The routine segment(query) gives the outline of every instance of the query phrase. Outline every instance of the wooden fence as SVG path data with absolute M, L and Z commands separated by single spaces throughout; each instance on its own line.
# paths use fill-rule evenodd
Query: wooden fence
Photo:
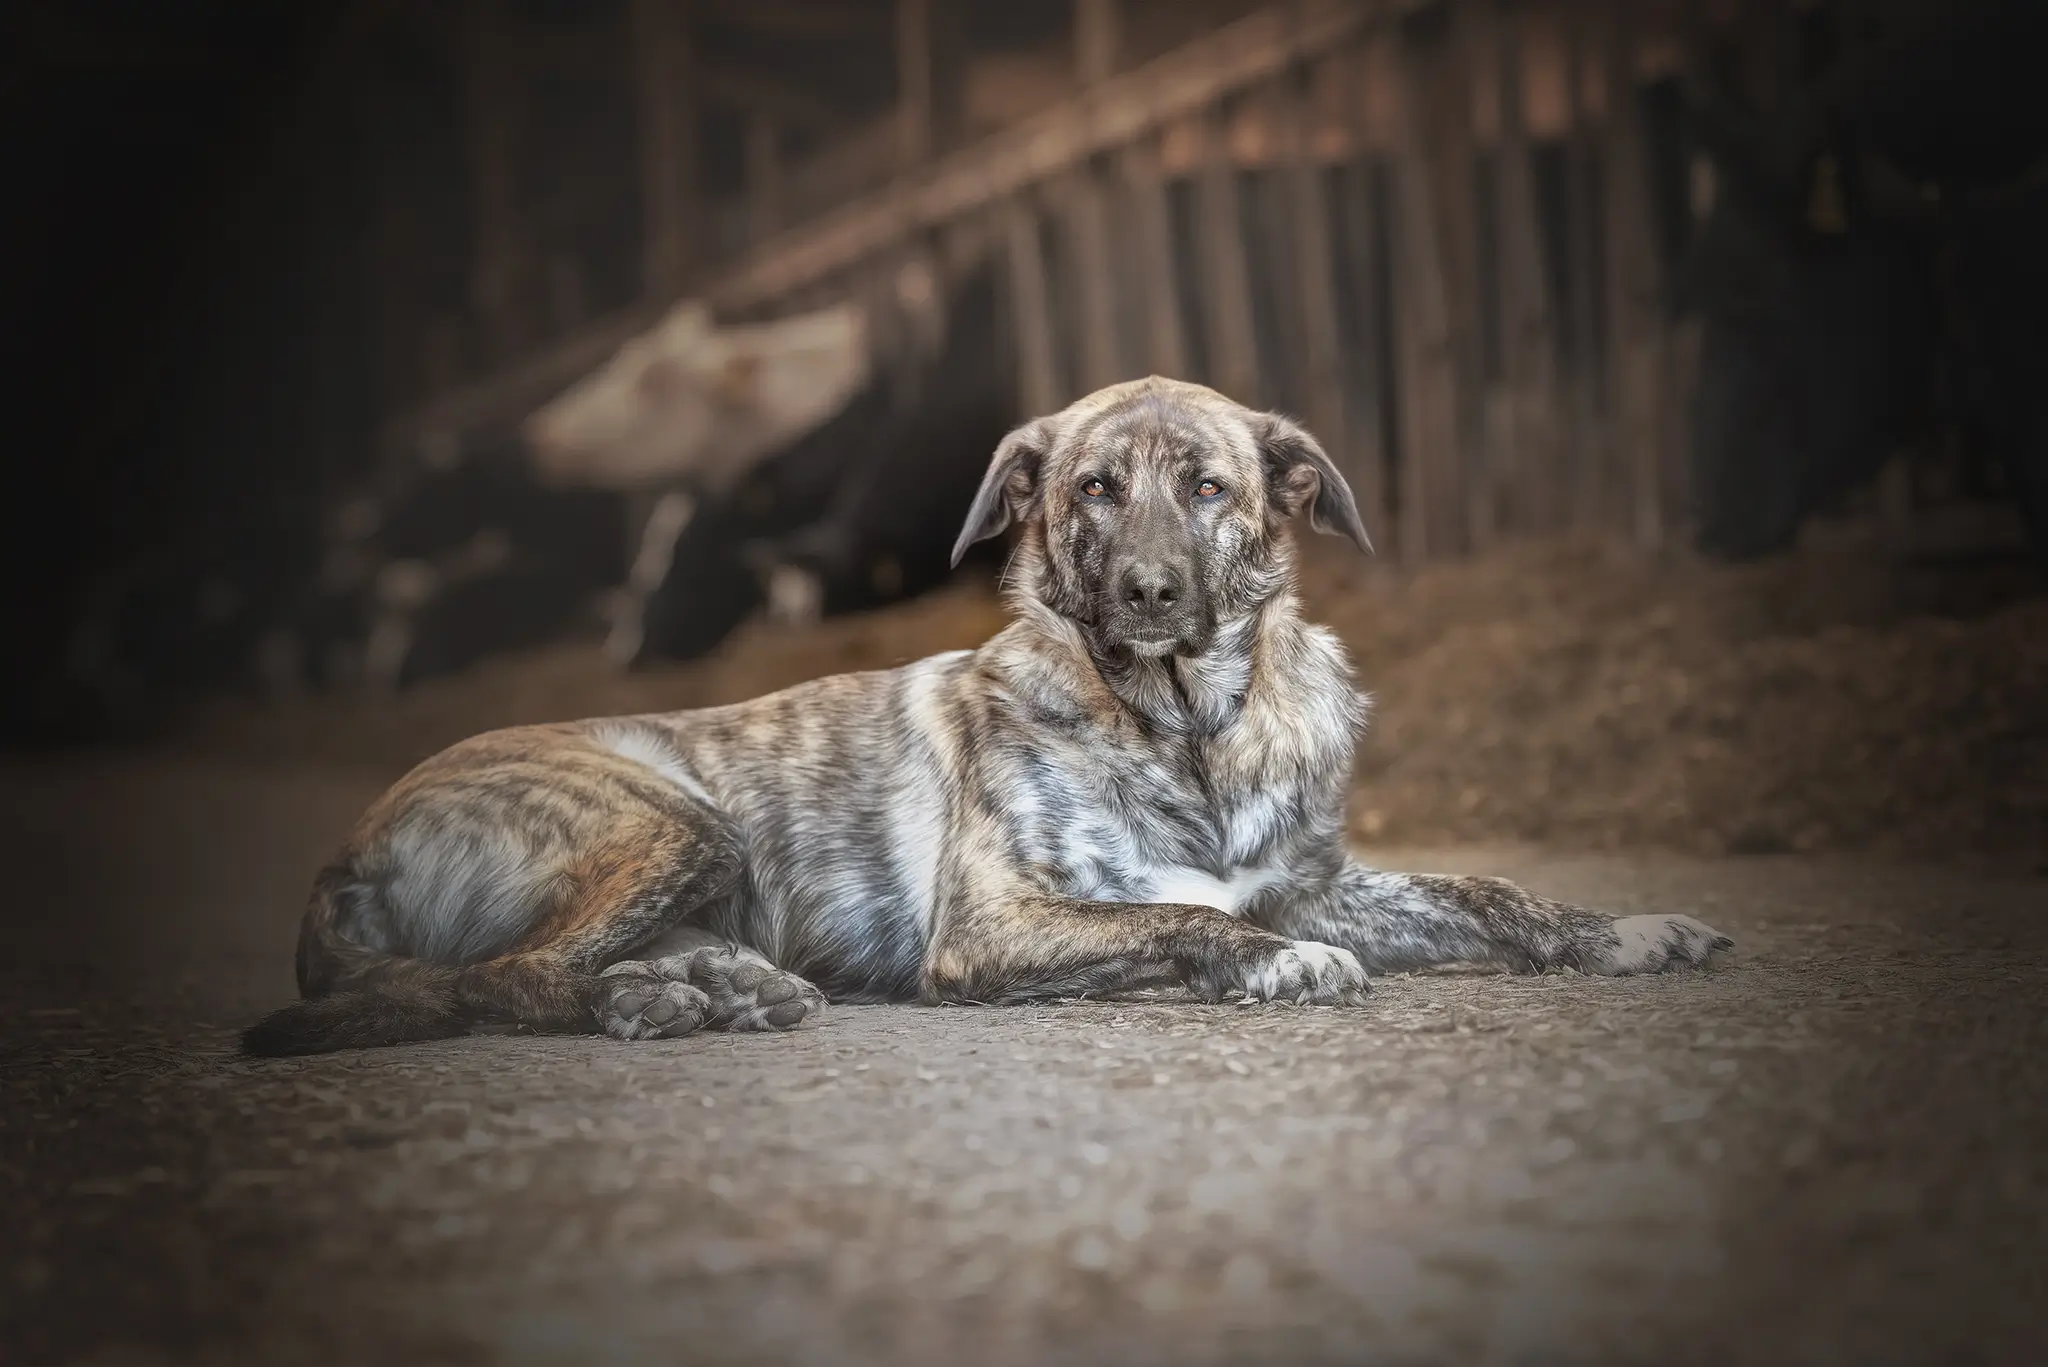
M 1682 511 L 1681 401 L 1691 347 L 1668 313 L 1639 90 L 1676 45 L 1637 5 L 1450 0 L 1432 5 L 1326 0 L 1263 9 L 827 213 L 779 232 L 705 280 L 703 292 L 726 319 L 766 317 L 853 296 L 867 302 L 886 337 L 891 314 L 930 306 L 898 286 L 995 266 L 1005 283 L 1020 416 L 1051 409 L 1099 385 L 1152 371 L 1203 380 L 1248 403 L 1298 412 L 1341 462 L 1378 540 L 1405 561 L 1461 555 L 1510 535 L 1595 527 L 1657 546 Z M 641 309 L 564 340 L 547 353 L 399 419 L 391 438 L 404 442 L 527 405 L 599 359 L 652 315 Z

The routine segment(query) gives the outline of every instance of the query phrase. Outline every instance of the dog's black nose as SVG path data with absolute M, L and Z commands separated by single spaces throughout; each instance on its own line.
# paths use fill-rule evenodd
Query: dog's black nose
M 1144 615 L 1161 615 L 1173 608 L 1184 592 L 1184 580 L 1180 571 L 1173 566 L 1160 564 L 1137 564 L 1126 569 L 1120 582 L 1125 603 L 1133 610 Z

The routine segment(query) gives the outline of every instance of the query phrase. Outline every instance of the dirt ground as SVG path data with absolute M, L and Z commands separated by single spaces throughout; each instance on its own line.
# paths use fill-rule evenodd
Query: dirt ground
M 619 676 L 582 643 L 501 661 L 381 703 L 317 700 L 215 713 L 153 755 L 0 766 L 14 924 L 0 982 L 0 1362 L 1039 1363 L 2016 1363 L 2048 1362 L 2048 707 L 2048 601 L 2024 566 L 1911 566 L 1850 538 L 1739 571 L 1551 544 L 1406 576 L 1317 544 L 1306 565 L 1311 610 L 1343 632 L 1378 710 L 1359 762 L 1353 832 L 1385 866 L 1497 872 L 1614 912 L 1686 911 L 1738 937 L 1737 955 L 1710 972 L 1645 980 L 1437 975 L 1382 980 L 1365 1009 L 1207 1007 L 1166 996 L 1024 1009 L 835 1008 L 799 1034 L 643 1043 L 499 1036 L 304 1061 L 248 1062 L 231 1051 L 235 1030 L 290 995 L 295 922 L 311 874 L 366 802 L 403 767 L 465 734 L 514 721 L 704 705 L 984 640 L 1003 618 L 986 582 L 806 631 L 756 624 L 704 662 Z
M 1018 1009 L 837 1008 L 791 1037 L 698 1036 L 664 1043 L 496 1037 L 301 1061 L 246 1062 L 230 1052 L 234 1029 L 290 994 L 295 914 L 310 874 L 377 780 L 300 766 L 129 760 L 0 770 L 15 922 L 1 967 L 0 1362 L 924 1362 L 2026 1363 L 2048 1361 L 2048 1024 L 2048 881 L 1859 857 L 1540 854 L 1524 848 L 1383 852 L 1386 864 L 1500 871 L 1614 911 L 1688 911 L 1739 937 L 1739 953 L 1713 972 L 1639 980 L 1444 976 L 1384 979 L 1364 1009 L 1206 1007 L 1163 998 Z

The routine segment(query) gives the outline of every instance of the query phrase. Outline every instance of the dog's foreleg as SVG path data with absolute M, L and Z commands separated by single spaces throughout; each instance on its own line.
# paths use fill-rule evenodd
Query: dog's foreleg
M 1689 915 L 1643 915 L 1617 918 L 1536 895 L 1500 878 L 1382 872 L 1351 863 L 1327 887 L 1278 906 L 1258 918 L 1278 934 L 1310 938 L 1350 949 L 1370 972 L 1400 971 L 1461 963 L 1533 971 L 1564 965 L 1601 976 L 1657 972 L 1668 967 L 1704 965 L 1713 951 L 1733 948 L 1733 940 Z
M 1238 995 L 1315 1004 L 1354 1004 L 1364 1000 L 1365 972 L 1349 950 L 1269 932 L 1200 905 L 1099 903 L 1016 889 L 1007 895 L 982 893 L 968 905 L 951 907 L 934 933 L 925 958 L 922 997 L 926 1003 L 973 1002 L 988 1004 L 1100 993 L 1177 982 L 1209 1001 Z

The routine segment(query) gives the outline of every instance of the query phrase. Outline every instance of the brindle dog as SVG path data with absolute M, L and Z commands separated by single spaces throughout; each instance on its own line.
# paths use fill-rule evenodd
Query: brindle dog
M 1008 627 L 987 644 L 886 671 L 826 678 L 743 704 L 706 710 L 510 729 L 467 740 L 420 765 L 377 803 L 315 885 L 296 960 L 303 999 L 256 1024 L 244 1038 L 253 1053 L 297 1053 L 434 1038 L 506 1023 L 643 1040 L 702 1029 L 788 1029 L 836 1000 L 1000 1003 L 1180 983 L 1198 995 L 1351 1006 L 1365 1001 L 1367 974 L 1456 963 L 1627 975 L 1701 963 L 1733 942 L 1688 916 L 1606 917 L 1493 879 L 1380 873 L 1354 863 L 1344 847 L 1346 787 L 1365 708 L 1335 637 L 1301 619 L 1293 587 L 1293 518 L 1369 546 L 1349 490 L 1317 442 L 1288 419 L 1250 411 L 1205 388 L 1156 378 L 1106 389 L 1006 437 L 969 512 L 958 550 L 1021 523 Z

